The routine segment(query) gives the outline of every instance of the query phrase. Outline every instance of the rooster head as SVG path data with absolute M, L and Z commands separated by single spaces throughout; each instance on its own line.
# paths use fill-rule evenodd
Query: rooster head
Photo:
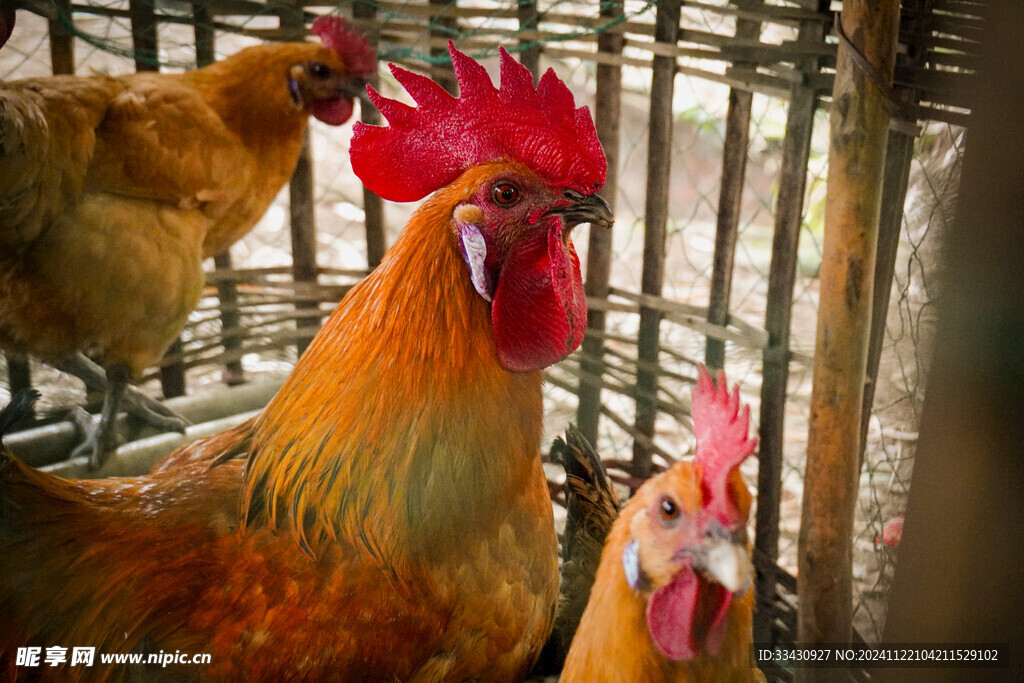
M 290 66 L 288 74 L 288 85 L 292 103 L 297 109 L 306 110 L 319 120 L 330 125 L 342 125 L 353 115 L 355 98 L 364 96 L 365 83 L 376 73 L 376 57 L 373 49 L 362 34 L 353 26 L 338 16 L 320 16 L 314 22 L 310 30 L 320 38 L 323 48 L 316 57 Z
M 454 183 L 461 191 L 452 204 L 450 217 L 454 246 L 461 251 L 473 289 L 491 305 L 491 321 L 500 362 L 509 371 L 529 371 L 550 365 L 574 350 L 582 339 L 587 314 L 579 260 L 569 235 L 576 224 L 587 223 L 610 227 L 613 217 L 607 204 L 595 194 L 603 185 L 608 165 L 587 107 L 576 108 L 568 87 L 549 69 L 534 87 L 532 74 L 501 48 L 501 83 L 496 89 L 483 66 L 448 44 L 460 94 L 457 99 L 430 79 L 391 65 L 392 72 L 417 103 L 417 108 L 386 98 L 368 88 L 370 97 L 388 121 L 387 128 L 356 123 L 351 149 L 352 167 L 369 190 L 390 201 L 413 201 Z
M 647 596 L 646 619 L 651 639 L 660 652 L 671 660 L 685 660 L 701 655 L 717 655 L 725 635 L 729 608 L 734 597 L 748 589 L 753 572 L 747 545 L 746 524 L 751 498 L 738 470 L 740 464 L 753 452 L 757 440 L 748 438 L 749 407 L 739 408 L 739 391 L 728 392 L 724 374 L 719 373 L 717 387 L 705 369 L 701 368 L 692 403 L 697 449 L 693 462 L 681 462 L 642 485 L 625 514 L 632 515 L 629 521 L 630 540 L 622 556 L 627 583 Z

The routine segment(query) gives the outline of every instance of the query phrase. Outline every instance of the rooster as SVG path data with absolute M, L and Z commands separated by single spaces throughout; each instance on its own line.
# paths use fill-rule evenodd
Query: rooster
M 118 444 L 114 421 L 131 379 L 158 361 L 183 328 L 204 287 L 203 259 L 219 254 L 253 227 L 291 174 L 299 154 L 309 115 L 333 126 L 348 121 L 365 80 L 377 70 L 374 53 L 364 38 L 340 18 L 320 17 L 312 25 L 323 44 L 308 42 L 250 47 L 216 64 L 181 74 L 140 73 L 121 77 L 51 77 L 0 83 L 0 345 L 9 351 L 33 354 L 81 377 L 89 386 L 107 391 L 98 428 L 74 453 L 88 455 L 95 468 Z M 182 429 L 182 420 L 133 389 L 123 405 L 161 429 Z M 94 365 L 84 354 L 97 355 L 106 371 Z
M 538 451 L 542 425 L 542 369 L 577 348 L 587 321 L 581 274 L 569 233 L 578 222 L 609 226 L 613 216 L 596 193 L 603 184 L 607 165 L 590 116 L 550 69 L 535 88 L 530 72 L 501 51 L 501 87 L 496 90 L 480 63 L 448 46 L 461 92 L 456 99 L 428 78 L 391 66 L 393 74 L 419 105 L 413 108 L 368 91 L 389 122 L 384 128 L 357 124 L 350 150 L 354 170 L 372 191 L 392 201 L 426 198 L 380 265 L 344 298 L 308 348 L 275 398 L 258 417 L 230 431 L 194 443 L 171 455 L 151 475 L 127 480 L 63 481 L 6 458 L 0 471 L 0 652 L 9 659 L 17 645 L 63 643 L 95 645 L 101 651 L 209 652 L 213 662 L 199 673 L 214 679 L 516 680 L 530 669 L 551 630 L 559 583 L 553 513 Z
M 753 572 L 745 530 L 751 499 L 738 467 L 755 449 L 756 440 L 748 438 L 749 407 L 739 410 L 739 387 L 729 393 L 723 373 L 719 373 L 717 387 L 703 367 L 691 400 L 697 448 L 693 462 L 681 462 L 645 483 L 624 508 L 608 536 L 588 604 L 571 645 L 561 681 L 740 681 L 763 680 L 758 669 L 750 667 L 753 590 L 749 590 Z

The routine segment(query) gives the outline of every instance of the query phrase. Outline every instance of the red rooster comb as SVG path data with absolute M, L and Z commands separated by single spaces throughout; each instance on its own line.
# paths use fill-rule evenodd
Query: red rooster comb
M 367 79 L 377 72 L 377 61 L 375 51 L 359 29 L 339 16 L 319 16 L 313 22 L 311 31 L 318 36 L 325 47 L 337 52 L 344 61 L 349 75 Z
M 749 420 L 749 406 L 744 405 L 741 411 L 738 385 L 730 394 L 724 372 L 718 371 L 717 387 L 706 368 L 701 365 L 697 383 L 692 394 L 692 415 L 697 445 L 695 463 L 700 464 L 702 486 L 709 500 L 706 509 L 710 514 L 724 524 L 733 524 L 743 518 L 728 490 L 728 477 L 756 448 L 757 440 L 748 438 Z
M 587 107 L 575 108 L 572 94 L 550 68 L 535 89 L 530 71 L 500 48 L 501 86 L 495 89 L 484 67 L 449 44 L 449 51 L 461 95 L 455 99 L 434 81 L 391 64 L 391 72 L 418 104 L 415 108 L 385 97 L 368 87 L 369 96 L 390 124 L 387 128 L 356 123 L 350 150 L 353 169 L 368 189 L 390 201 L 414 201 L 450 183 L 468 168 L 486 162 L 506 158 L 526 164 L 553 185 L 590 195 L 602 187 L 608 165 Z

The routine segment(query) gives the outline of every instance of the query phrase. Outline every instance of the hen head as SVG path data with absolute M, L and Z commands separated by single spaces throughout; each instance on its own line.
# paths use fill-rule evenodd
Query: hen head
M 739 474 L 739 464 L 754 451 L 756 440 L 748 438 L 749 408 L 740 411 L 738 387 L 730 394 L 723 374 L 719 373 L 717 388 L 702 367 L 692 402 L 697 451 L 693 462 L 681 462 L 642 485 L 629 509 L 629 541 L 622 556 L 627 582 L 647 598 L 646 619 L 651 639 L 663 656 L 676 661 L 717 654 L 725 637 L 729 607 L 735 597 L 748 589 L 753 573 L 747 546 L 746 525 L 751 497 Z
M 352 167 L 368 189 L 388 200 L 412 201 L 443 188 L 453 237 L 467 267 L 467 277 L 478 294 L 491 305 L 491 321 L 500 362 L 509 371 L 526 371 L 542 368 L 563 358 L 580 344 L 586 324 L 586 307 L 579 261 L 570 238 L 572 228 L 583 222 L 610 227 L 613 214 L 596 192 L 603 186 L 607 164 L 587 108 L 576 108 L 567 88 L 550 69 L 535 88 L 531 73 L 501 49 L 501 86 L 495 89 L 483 66 L 448 44 L 460 91 L 456 99 L 432 80 L 391 65 L 392 72 L 420 106 L 414 108 L 369 90 L 370 96 L 391 125 L 381 128 L 357 123 L 351 147 Z
M 288 70 L 288 85 L 292 103 L 298 109 L 307 111 L 319 120 L 329 125 L 341 125 L 352 117 L 355 98 L 362 96 L 366 81 L 376 73 L 376 59 L 374 50 L 360 32 L 340 17 L 321 16 L 314 21 L 311 31 L 320 38 L 323 46 L 314 57 L 293 65 Z

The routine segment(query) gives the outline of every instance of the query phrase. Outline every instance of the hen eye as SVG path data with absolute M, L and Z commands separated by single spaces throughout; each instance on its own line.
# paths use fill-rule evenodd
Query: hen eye
M 660 507 L 660 513 L 663 519 L 667 521 L 674 520 L 679 514 L 679 509 L 676 503 L 671 499 L 666 497 L 661 500 Z
M 310 73 L 317 78 L 326 78 L 330 73 L 330 67 L 323 63 L 319 62 L 311 62 L 309 66 Z
M 520 199 L 520 191 L 513 183 L 503 182 L 495 185 L 492 189 L 492 199 L 498 205 L 506 208 L 515 204 Z

